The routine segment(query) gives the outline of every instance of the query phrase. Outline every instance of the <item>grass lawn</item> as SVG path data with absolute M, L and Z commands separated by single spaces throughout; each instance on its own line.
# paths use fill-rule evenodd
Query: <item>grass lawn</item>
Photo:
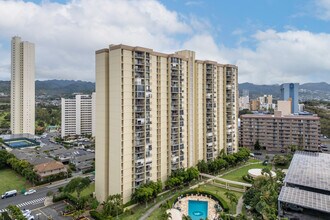
M 205 190 L 210 191 L 218 195 L 222 198 L 227 202 L 230 209 L 230 213 L 235 214 L 236 212 L 236 204 L 231 205 L 230 202 L 230 200 L 226 198 L 225 193 L 226 192 L 230 190 L 217 187 L 210 184 L 206 184 L 199 187 L 198 188 L 202 190 Z M 238 199 L 243 195 L 243 193 L 232 191 L 229 192 L 231 192 L 235 194 Z
M 248 160 L 248 163 L 253 163 L 262 162 L 260 160 L 251 158 Z
M 231 172 L 221 177 L 222 178 L 235 181 L 242 182 L 246 183 L 247 182 L 243 180 L 242 176 L 247 174 L 249 169 L 258 168 L 262 168 L 260 169 L 267 167 L 271 169 L 271 165 L 263 166 L 265 165 L 259 164 L 250 164 L 252 165 L 245 166 Z
M 10 169 L 4 169 L 0 170 L 0 175 L 1 179 L 0 184 L 0 194 L 1 194 L 7 191 L 16 189 L 19 193 L 22 189 L 27 189 L 31 187 L 31 184 L 27 181 L 26 181 L 24 177 L 21 176 L 14 171 Z
M 230 213 L 235 214 L 236 212 L 236 204 L 230 204 L 230 200 L 226 198 L 225 194 L 228 190 L 209 184 L 204 184 L 206 185 L 199 186 L 197 189 L 208 191 L 218 195 L 226 201 L 228 205 L 230 210 L 229 211 Z M 148 220 L 156 219 L 160 219 L 160 218 L 165 211 L 165 209 L 163 208 L 159 208 L 152 212 L 151 214 L 148 218 Z M 243 195 L 243 193 L 231 191 L 232 192 L 235 194 L 238 199 Z M 129 220 L 137 219 L 135 214 L 134 216 L 135 218 L 130 218 L 130 216 L 127 216 Z M 179 191 L 176 196 L 173 198 L 177 198 L 181 193 Z M 171 201 L 174 201 L 172 198 Z
M 91 194 L 95 191 L 95 184 L 94 182 L 90 184 L 87 188 L 82 191 L 80 196 L 82 197 L 87 196 Z M 77 193 L 75 192 L 71 194 L 76 197 L 77 195 Z

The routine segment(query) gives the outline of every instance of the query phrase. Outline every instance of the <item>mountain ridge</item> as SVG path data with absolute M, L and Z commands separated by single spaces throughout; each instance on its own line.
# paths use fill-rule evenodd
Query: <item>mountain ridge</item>
M 95 83 L 86 81 L 76 80 L 58 80 L 55 79 L 51 80 L 36 80 L 36 96 L 45 95 L 59 97 L 67 96 L 73 93 L 84 93 L 89 94 L 95 91 Z M 319 83 L 304 83 L 299 86 L 299 97 L 306 97 L 306 100 L 317 98 L 326 98 L 330 96 L 330 84 L 326 82 L 321 82 Z M 253 99 L 266 94 L 273 95 L 274 99 L 278 99 L 280 96 L 280 84 L 264 85 L 260 85 L 246 82 L 239 84 L 239 90 L 241 95 L 243 90 L 249 90 L 250 98 Z M 7 94 L 11 93 L 10 92 L 10 81 L 0 81 L 0 92 Z

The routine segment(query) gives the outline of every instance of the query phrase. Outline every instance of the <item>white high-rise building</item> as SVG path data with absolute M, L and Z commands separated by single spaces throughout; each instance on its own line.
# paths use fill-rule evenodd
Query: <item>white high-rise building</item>
M 61 136 L 64 137 L 70 135 L 92 134 L 94 137 L 95 123 L 95 92 L 91 95 L 76 95 L 74 99 L 68 99 L 62 98 L 61 113 L 62 118 L 61 125 Z
M 35 48 L 34 44 L 26 41 L 22 41 L 20 37 L 16 36 L 12 38 L 11 45 L 11 130 L 12 134 L 17 134 L 26 133 L 35 134 Z

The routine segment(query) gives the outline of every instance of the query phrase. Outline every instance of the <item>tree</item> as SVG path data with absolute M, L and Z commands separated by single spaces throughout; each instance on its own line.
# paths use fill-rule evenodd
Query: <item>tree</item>
M 7 163 L 8 159 L 15 157 L 13 155 L 9 153 L 5 150 L 0 150 L 0 169 L 1 169 L 7 166 L 9 164 Z M 1 141 L 0 144 L 1 146 Z
M 88 187 L 91 181 L 90 180 L 88 177 L 82 178 L 83 177 L 78 177 L 73 179 L 64 187 L 63 192 L 70 193 L 76 192 L 77 194 L 77 198 L 80 199 L 80 195 L 83 190 Z
M 280 174 L 272 179 L 265 176 L 261 176 L 254 179 L 252 187 L 243 195 L 244 200 L 244 204 L 248 205 L 252 207 L 251 211 L 255 218 L 256 219 L 276 219 L 277 211 L 277 203 L 278 195 L 282 185 L 283 175 L 279 173 Z M 264 172 L 268 172 L 266 169 Z
M 202 173 L 208 173 L 208 167 L 207 163 L 203 160 L 202 160 L 200 161 L 199 161 L 197 165 L 197 169 Z
M 9 205 L 7 208 L 8 211 L 12 218 L 16 220 L 26 220 L 26 219 L 23 215 L 23 214 L 20 209 L 16 206 L 12 205 Z
M 187 172 L 188 176 L 188 179 L 187 179 L 189 182 L 195 179 L 198 179 L 199 173 L 198 169 L 194 167 L 189 167 L 191 168 L 188 168 L 186 172 Z
M 261 150 L 261 146 L 258 139 L 257 139 L 255 144 L 254 147 L 255 150 Z

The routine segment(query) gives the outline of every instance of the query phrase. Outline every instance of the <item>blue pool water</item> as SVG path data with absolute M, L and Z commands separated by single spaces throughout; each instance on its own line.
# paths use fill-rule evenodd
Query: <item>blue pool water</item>
M 206 219 L 208 215 L 208 203 L 207 201 L 203 201 L 189 200 L 188 203 L 188 215 L 192 218 L 190 219 L 195 220 Z
M 25 140 L 21 140 L 23 141 L 15 141 L 7 142 L 8 145 L 12 148 L 20 148 L 27 147 L 32 145 L 34 144 L 30 142 Z

